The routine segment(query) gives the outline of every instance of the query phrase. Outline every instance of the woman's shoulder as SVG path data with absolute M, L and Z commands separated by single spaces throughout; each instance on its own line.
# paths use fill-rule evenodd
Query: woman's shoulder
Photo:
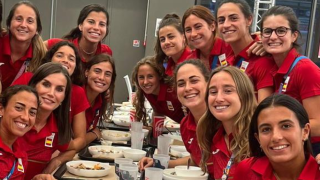
M 112 56 L 112 51 L 110 47 L 109 46 L 105 44 L 101 44 L 101 53 L 106 53 Z

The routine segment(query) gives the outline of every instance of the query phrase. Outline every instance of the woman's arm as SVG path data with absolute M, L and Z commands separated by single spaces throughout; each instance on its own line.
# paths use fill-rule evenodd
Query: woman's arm
M 87 145 L 91 143 L 93 141 L 97 139 L 98 139 L 98 140 L 102 138 L 101 132 L 96 126 L 96 128 L 91 131 L 90 131 L 86 133 L 86 138 L 85 136 L 86 140 L 86 143 Z
M 47 166 L 43 171 L 42 173 L 46 174 L 50 174 L 62 164 L 73 159 L 73 158 L 77 152 L 74 150 L 68 150 L 68 151 L 61 153 L 56 157 L 50 160 L 49 164 Z
M 78 152 L 86 146 L 86 126 L 85 111 L 82 111 L 74 116 L 72 124 L 73 134 L 74 132 L 73 143 L 74 147 L 70 147 Z

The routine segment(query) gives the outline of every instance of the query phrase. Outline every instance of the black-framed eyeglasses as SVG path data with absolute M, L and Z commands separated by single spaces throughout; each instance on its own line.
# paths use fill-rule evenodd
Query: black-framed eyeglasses
M 282 27 L 278 27 L 274 29 L 270 28 L 263 28 L 262 32 L 262 36 L 266 38 L 269 38 L 272 34 L 274 30 L 275 32 L 278 37 L 282 37 L 285 36 L 288 30 L 292 30 L 291 29 L 286 27 L 280 26 Z

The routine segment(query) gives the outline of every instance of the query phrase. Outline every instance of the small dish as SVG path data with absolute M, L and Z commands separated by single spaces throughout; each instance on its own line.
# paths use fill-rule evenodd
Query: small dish
M 164 169 L 163 174 L 163 179 L 166 180 L 206 180 L 208 179 L 208 175 L 207 173 L 202 176 L 194 177 L 187 177 L 179 176 L 175 173 L 175 169 L 173 168 L 169 168 L 171 169 Z
M 146 151 L 141 150 L 137 149 L 126 149 L 128 150 L 123 150 L 124 157 L 130 159 L 132 159 L 134 161 L 140 161 L 140 159 L 146 156 Z
M 97 158 L 112 159 L 125 157 L 123 155 L 123 150 L 124 149 L 115 147 L 109 146 L 98 145 L 96 146 L 89 146 L 88 149 L 93 158 Z
M 109 130 L 102 130 L 101 134 L 102 134 L 103 139 L 111 141 L 129 141 L 131 138 L 131 134 L 128 132 L 121 131 Z
M 67 169 L 70 173 L 78 176 L 87 177 L 102 177 L 108 175 L 110 171 L 110 168 L 109 163 L 102 163 L 94 161 L 71 161 L 66 163 Z

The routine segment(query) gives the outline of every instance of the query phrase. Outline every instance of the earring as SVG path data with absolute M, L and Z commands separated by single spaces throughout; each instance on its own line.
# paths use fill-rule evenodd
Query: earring
M 2 115 L 0 115 L 0 118 L 2 118 Z

